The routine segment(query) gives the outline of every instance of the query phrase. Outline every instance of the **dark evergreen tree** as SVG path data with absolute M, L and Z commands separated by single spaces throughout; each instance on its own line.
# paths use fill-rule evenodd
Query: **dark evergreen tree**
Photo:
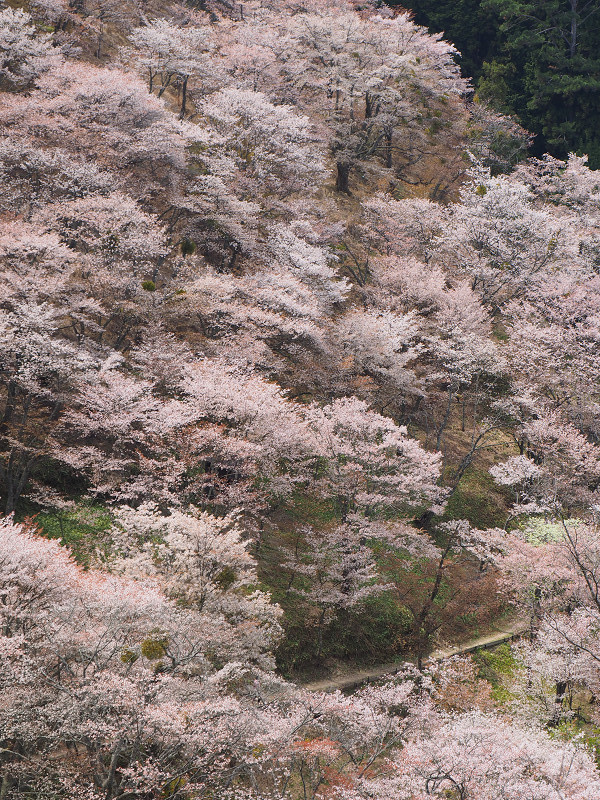
M 461 52 L 460 64 L 464 74 L 473 78 L 479 97 L 489 101 L 498 111 L 516 115 L 524 126 L 536 135 L 533 150 L 537 156 L 547 151 L 562 159 L 571 151 L 590 155 L 590 166 L 600 168 L 600 0 L 388 0 L 389 6 L 410 8 L 416 21 L 434 31 L 443 31 Z
M 563 159 L 570 151 L 588 152 L 592 166 L 600 167 L 600 0 L 484 0 L 485 5 L 501 15 L 500 30 L 503 40 L 500 56 L 485 64 L 478 88 L 480 96 L 489 100 L 501 110 L 517 114 L 528 129 L 537 134 L 535 149 L 538 154 L 547 151 Z
M 392 7 L 405 8 L 412 11 L 415 22 L 428 28 L 433 32 L 444 32 L 446 38 L 456 46 L 461 54 L 458 59 L 463 75 L 477 80 L 481 73 L 483 63 L 492 59 L 496 53 L 499 37 L 499 20 L 495 10 L 483 7 L 482 0 L 389 0 L 387 4 Z

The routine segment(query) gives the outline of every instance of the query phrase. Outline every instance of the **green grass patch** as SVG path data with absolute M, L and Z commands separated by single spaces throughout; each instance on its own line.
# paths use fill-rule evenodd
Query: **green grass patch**
M 514 653 L 510 644 L 506 642 L 492 649 L 475 651 L 473 657 L 478 665 L 480 677 L 488 681 L 493 686 L 497 686 L 502 680 L 512 676 L 519 667 L 519 662 Z
M 43 535 L 49 538 L 56 539 L 71 550 L 75 559 L 84 566 L 89 566 L 92 560 L 98 555 L 108 554 L 110 543 L 107 534 L 112 524 L 112 517 L 109 511 L 103 506 L 84 501 L 67 510 L 55 510 L 38 512 L 33 519 L 39 527 Z
M 510 643 L 505 643 L 487 651 L 483 649 L 473 652 L 472 657 L 478 667 L 478 676 L 491 684 L 493 698 L 498 704 L 503 705 L 513 700 L 514 696 L 506 686 L 516 671 L 520 668 L 520 664 L 513 651 Z
M 337 504 L 333 498 L 319 498 L 301 491 L 296 491 L 282 509 L 282 513 L 293 523 L 321 527 L 340 521 L 340 512 Z
M 457 488 L 448 500 L 442 521 L 465 519 L 476 528 L 483 529 L 495 527 L 504 527 L 507 515 L 507 500 L 505 495 L 487 471 L 470 468 L 463 476 Z
M 318 638 L 316 624 L 318 611 L 292 594 L 282 604 L 285 611 L 284 625 L 285 636 L 276 653 L 277 667 L 285 676 L 290 677 L 300 674 L 326 672 L 328 663 L 334 661 L 366 666 L 383 661 L 392 661 L 408 653 L 407 644 L 412 618 L 409 612 L 389 593 L 383 593 L 368 599 L 356 609 L 340 611 L 335 619 L 323 629 L 323 647 L 318 655 Z

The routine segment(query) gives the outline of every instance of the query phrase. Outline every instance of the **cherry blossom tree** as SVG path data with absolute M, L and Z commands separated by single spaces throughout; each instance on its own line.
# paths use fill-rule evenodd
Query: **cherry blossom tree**
M 38 88 L 27 96 L 21 95 L 8 101 L 7 95 L 0 96 L 0 116 L 2 123 L 36 146 L 49 150 L 53 148 L 68 150 L 71 142 L 79 160 L 82 152 L 95 154 L 93 160 L 98 169 L 113 172 L 115 185 L 133 190 L 138 198 L 156 199 L 159 190 L 175 196 L 179 191 L 178 182 L 186 162 L 185 148 L 197 131 L 186 123 L 180 123 L 166 109 L 162 101 L 148 94 L 142 81 L 132 74 L 115 69 L 102 69 L 78 61 L 75 69 L 69 62 L 44 73 L 38 81 Z
M 548 800 L 563 798 L 593 798 L 598 782 L 596 768 L 589 754 L 575 745 L 560 747 L 545 734 L 508 724 L 492 716 L 473 713 L 456 718 L 449 717 L 439 727 L 434 726 L 429 736 L 415 738 L 404 747 L 396 760 L 391 760 L 388 766 L 388 776 L 364 781 L 358 790 L 341 791 L 339 796 L 351 800 L 368 797 L 380 800 L 393 796 L 403 800 L 413 800 L 430 797 L 492 800 L 501 796 L 513 800 L 527 796 Z
M 446 263 L 455 265 L 469 277 L 472 287 L 480 293 L 484 302 L 498 308 L 509 299 L 523 295 L 524 291 L 531 292 L 534 283 L 562 254 L 562 224 L 546 208 L 536 208 L 531 192 L 520 182 L 507 177 L 491 178 L 488 171 L 475 167 L 470 183 L 462 190 L 462 202 L 453 207 L 443 233 L 436 240 L 434 245 Z
M 180 318 L 194 321 L 202 334 L 211 341 L 211 351 L 217 352 L 237 342 L 247 361 L 262 366 L 271 363 L 280 375 L 285 368 L 285 358 L 296 366 L 302 355 L 317 352 L 320 358 L 325 359 L 332 355 L 327 338 L 327 319 L 346 298 L 349 291 L 349 284 L 338 276 L 331 253 L 309 241 L 312 231 L 304 226 L 297 232 L 291 225 L 273 225 L 270 239 L 256 256 L 262 256 L 264 266 L 250 270 L 240 276 L 204 268 L 194 272 L 180 301 Z
M 64 460 L 86 475 L 96 494 L 136 504 L 150 497 L 162 504 L 177 505 L 183 500 L 215 505 L 229 509 L 243 505 L 247 513 L 269 501 L 287 496 L 297 484 L 307 480 L 302 469 L 312 462 L 319 451 L 318 445 L 297 404 L 288 401 L 280 388 L 252 371 L 217 360 L 195 360 L 185 367 L 183 377 L 175 387 L 180 395 L 177 399 L 162 398 L 151 383 L 126 374 L 120 367 L 122 356 L 107 360 L 93 382 L 83 388 L 62 423 L 62 435 L 70 444 L 63 453 Z
M 233 517 L 217 518 L 191 507 L 185 513 L 173 508 L 163 516 L 154 505 L 144 504 L 137 509 L 122 507 L 117 511 L 117 520 L 122 531 L 114 528 L 112 538 L 120 555 L 115 567 L 133 576 L 157 578 L 167 594 L 186 606 L 201 612 L 212 631 L 213 649 L 221 661 L 251 661 L 268 668 L 273 666 L 270 655 L 281 631 L 277 620 L 280 609 L 270 605 L 270 595 L 250 589 L 257 580 L 255 562 L 248 551 L 252 541 L 242 539 L 242 532 Z
M 508 461 L 491 468 L 491 474 L 501 485 L 514 486 L 518 492 L 516 513 L 552 510 L 557 511 L 588 507 L 597 501 L 598 476 L 600 468 L 598 448 L 572 425 L 562 422 L 558 416 L 549 412 L 523 424 L 523 444 L 528 456 L 511 457 Z
M 321 534 L 309 529 L 298 532 L 302 538 L 284 566 L 290 571 L 288 592 L 297 595 L 318 609 L 318 615 L 316 620 L 317 634 L 316 659 L 320 658 L 323 645 L 324 631 L 340 611 L 354 608 L 365 599 L 387 589 L 377 579 L 377 572 L 372 550 L 367 546 L 365 531 L 360 525 L 347 524 Z M 311 588 L 302 588 L 307 580 Z
M 2 394 L 2 437 L 0 469 L 7 513 L 12 511 L 25 488 L 35 466 L 40 460 L 59 456 L 62 448 L 54 436 L 65 405 L 76 391 L 86 383 L 96 364 L 96 358 L 85 348 L 78 347 L 55 335 L 62 321 L 60 311 L 45 303 L 18 302 L 10 310 L 2 309 L 0 316 L 0 338 L 2 342 L 2 355 L 0 359 L 0 383 Z
M 244 196 L 255 192 L 276 192 L 284 196 L 297 190 L 312 191 L 321 181 L 324 174 L 324 162 L 322 149 L 307 117 L 298 115 L 291 106 L 273 105 L 264 94 L 230 87 L 214 93 L 204 100 L 200 107 L 202 113 L 208 120 L 218 136 L 215 143 L 215 149 L 222 152 L 223 148 L 233 154 L 241 174 L 240 189 Z
M 515 691 L 532 716 L 548 724 L 557 724 L 563 716 L 569 716 L 568 691 L 576 685 L 584 687 L 595 696 L 599 682 L 599 656 L 596 643 L 599 607 L 598 578 L 598 538 L 595 523 L 573 519 L 559 519 L 556 523 L 534 518 L 508 536 L 500 546 L 498 562 L 505 584 L 513 593 L 517 602 L 530 611 L 532 645 L 522 645 L 521 656 L 537 691 L 526 689 L 526 675 L 517 674 Z
M 74 199 L 95 194 L 105 195 L 113 184 L 112 176 L 92 162 L 84 160 L 63 149 L 57 148 L 46 149 L 37 145 L 24 136 L 17 139 L 5 138 L 0 141 L 0 173 L 6 185 L 6 190 L 2 199 L 2 211 L 16 213 L 28 219 L 31 213 L 47 203 Z
M 400 314 L 385 310 L 369 311 L 353 308 L 339 320 L 335 333 L 345 354 L 352 359 L 352 367 L 357 373 L 367 375 L 377 382 L 377 386 L 388 386 L 393 394 L 410 395 L 418 391 L 418 382 L 413 370 L 414 363 L 422 351 L 419 341 L 419 325 L 415 313 Z
M 0 676 L 5 702 L 2 707 L 3 774 L 2 786 L 5 797 L 18 797 L 23 790 L 41 798 L 51 791 L 69 791 L 70 796 L 115 798 L 127 793 L 169 792 L 178 797 L 181 777 L 185 775 L 186 791 L 200 792 L 229 782 L 252 763 L 251 752 L 276 719 L 272 708 L 261 716 L 260 705 L 241 693 L 238 698 L 227 686 L 247 679 L 237 664 L 217 673 L 205 657 L 211 638 L 210 629 L 194 611 L 180 609 L 147 581 L 126 579 L 77 568 L 64 548 L 4 519 L 0 527 L 2 550 L 0 565 L 2 593 L 2 666 Z
M 359 16 L 347 5 L 328 7 L 320 4 L 300 13 L 270 20 L 260 11 L 253 24 L 254 43 L 271 53 L 271 74 L 275 73 L 284 89 L 279 98 L 287 102 L 292 97 L 301 107 L 318 114 L 326 127 L 324 131 L 336 168 L 336 189 L 347 193 L 350 171 L 359 164 L 377 158 L 388 168 L 392 167 L 394 153 L 399 150 L 409 161 L 419 149 L 424 137 L 416 144 L 424 130 L 416 123 L 419 112 L 419 92 L 426 93 L 432 106 L 441 92 L 450 95 L 460 94 L 464 88 L 452 59 L 453 50 L 437 37 L 428 35 L 409 20 L 408 15 L 398 15 L 393 19 L 381 14 Z M 255 89 L 257 80 L 256 65 L 251 59 L 248 76 Z M 410 129 L 410 137 L 400 136 L 400 129 Z M 259 89 L 269 91 L 261 82 Z
M 40 75 L 62 60 L 59 51 L 54 49 L 49 35 L 37 35 L 30 15 L 20 9 L 7 8 L 0 11 L 0 88 L 5 91 L 16 91 L 29 89 L 36 81 Z
M 133 46 L 132 57 L 139 72 L 148 78 L 148 89 L 152 93 L 156 86 L 160 98 L 170 86 L 177 83 L 181 96 L 180 119 L 185 118 L 189 78 L 199 80 L 203 85 L 203 94 L 207 91 L 206 83 L 215 83 L 215 61 L 210 59 L 210 54 L 215 46 L 207 27 L 191 26 L 182 28 L 172 24 L 164 19 L 157 19 L 144 26 L 135 29 L 129 38 Z
M 423 450 L 416 441 L 408 437 L 406 429 L 395 424 L 392 420 L 369 410 L 365 403 L 354 398 L 342 398 L 323 408 L 314 407 L 307 412 L 307 420 L 311 429 L 318 435 L 326 462 L 324 491 L 337 498 L 342 519 L 351 511 L 359 511 L 369 517 L 384 511 L 408 514 L 432 505 L 440 507 L 445 493 L 437 484 L 439 456 Z

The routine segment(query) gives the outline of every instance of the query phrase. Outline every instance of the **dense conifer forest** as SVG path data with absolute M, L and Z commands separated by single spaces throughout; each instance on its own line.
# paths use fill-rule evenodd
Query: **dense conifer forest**
M 0 800 L 598 800 L 600 794 L 600 185 L 598 137 L 598 2 L 497 0 L 408 4 L 410 9 L 364 0 L 9 0 L 0 14 Z
M 600 168 L 600 2 L 595 0 L 409 0 L 402 2 L 390 1 L 389 6 L 411 8 L 416 22 L 435 32 L 444 31 L 446 36 L 460 51 L 459 63 L 464 76 L 473 78 L 478 97 L 490 103 L 497 111 L 516 116 L 525 127 L 535 135 L 531 150 L 538 158 L 547 152 L 564 160 L 570 152 L 588 155 L 590 167 Z

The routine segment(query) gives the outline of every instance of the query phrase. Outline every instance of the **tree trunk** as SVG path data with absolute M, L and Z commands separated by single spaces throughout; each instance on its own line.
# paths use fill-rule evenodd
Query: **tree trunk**
M 6 774 L 2 776 L 2 781 L 0 785 L 0 800 L 5 800 L 6 797 L 10 788 L 10 777 Z
M 182 96 L 180 113 L 179 117 L 180 121 L 184 119 L 186 111 L 187 91 L 188 76 L 187 75 L 183 78 L 182 87 Z
M 322 608 L 317 627 L 318 634 L 317 635 L 317 648 L 316 657 L 320 659 L 321 655 L 323 646 L 323 636 L 326 610 Z
M 577 5 L 577 0 L 571 0 L 571 17 L 570 40 L 569 47 L 570 59 L 573 59 L 576 53 L 578 31 L 577 27 L 578 23 L 577 16 L 578 16 Z
M 7 388 L 7 394 L 4 412 L 0 424 L 0 431 L 5 431 L 10 423 L 14 413 L 16 402 L 16 385 L 14 381 L 9 381 Z
M 336 165 L 337 170 L 336 183 L 336 191 L 342 193 L 350 194 L 349 187 L 350 164 L 343 162 L 337 162 Z
M 104 22 L 100 20 L 100 25 L 97 42 L 96 55 L 97 60 L 101 58 L 102 48 L 104 36 Z
M 556 727 L 560 722 L 562 711 L 563 701 L 568 688 L 568 682 L 562 681 L 557 681 L 556 683 L 555 706 L 552 718 L 548 723 L 550 727 Z
M 385 132 L 385 159 L 386 167 L 391 169 L 393 165 L 393 152 L 392 148 L 393 136 L 393 132 L 390 130 Z
M 451 414 L 452 402 L 454 398 L 454 391 L 452 387 L 449 390 L 448 402 L 444 417 L 438 431 L 436 439 L 436 451 L 440 451 L 441 449 L 442 436 L 448 424 Z
M 2 471 L 4 477 L 6 493 L 6 497 L 5 514 L 7 515 L 13 512 L 27 484 L 33 467 L 37 459 L 36 455 L 29 458 L 24 454 L 21 460 L 12 450 L 10 455 Z

